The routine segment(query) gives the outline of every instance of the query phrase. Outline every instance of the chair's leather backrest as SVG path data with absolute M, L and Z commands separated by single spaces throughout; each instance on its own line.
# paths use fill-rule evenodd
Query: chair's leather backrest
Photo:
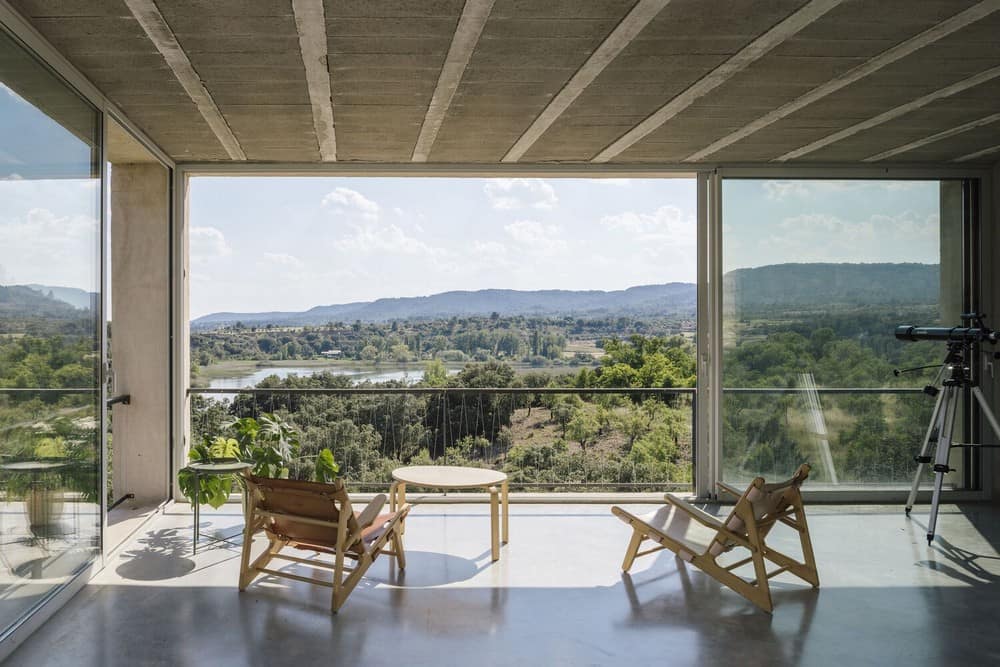
M 755 477 L 734 506 L 724 524 L 729 531 L 744 536 L 748 533 L 744 520 L 739 515 L 739 511 L 746 503 L 750 506 L 757 522 L 763 521 L 788 508 L 792 501 L 792 495 L 808 477 L 811 467 L 807 464 L 801 464 L 791 479 L 778 483 L 766 484 L 762 477 Z M 709 550 L 712 555 L 718 555 L 732 547 L 734 543 L 724 534 L 720 534 L 713 542 Z M 765 524 L 760 530 L 760 538 L 764 537 L 774 525 L 772 521 Z
M 342 480 L 338 479 L 332 484 L 295 480 L 268 478 L 248 476 L 249 491 L 257 493 L 257 507 L 281 515 L 269 517 L 268 530 L 286 539 L 335 547 L 337 542 L 337 525 L 342 517 L 347 519 L 347 535 L 359 535 L 358 525 Z M 328 526 L 320 525 L 296 519 L 297 517 L 319 520 L 335 524 Z

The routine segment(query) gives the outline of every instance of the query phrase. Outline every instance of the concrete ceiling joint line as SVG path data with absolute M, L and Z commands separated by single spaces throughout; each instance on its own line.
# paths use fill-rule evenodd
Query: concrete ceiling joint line
M 1000 144 L 999 144 L 954 159 L 953 162 L 962 162 L 969 161 L 995 153 L 1000 152 Z
M 495 0 L 466 0 L 436 86 L 424 118 L 411 158 L 412 162 L 426 162 L 450 105 L 493 7 Z
M 292 0 L 292 7 L 298 34 L 301 54 L 304 66 L 314 125 L 321 161 L 326 162 L 335 162 L 337 150 L 330 73 L 328 65 L 328 50 L 325 15 L 323 0 Z
M 179 82 L 198 109 L 232 160 L 247 160 L 246 154 L 199 76 L 192 66 L 191 62 L 153 0 L 124 0 L 134 17 L 165 60 Z
M 775 158 L 772 162 L 782 162 L 801 157 L 863 131 L 870 129 L 923 107 L 934 102 L 951 96 L 987 82 L 1000 76 L 1000 66 L 997 66 L 943 88 L 939 89 L 907 103 L 888 110 L 874 117 L 858 123 Z
M 809 105 L 959 30 L 986 17 L 1000 8 L 1000 0 L 985 0 L 976 5 L 873 57 L 860 65 L 768 113 L 684 159 L 683 163 L 702 160 L 724 148 L 741 140 Z
M 670 0 L 640 0 L 607 37 L 532 123 L 503 157 L 501 162 L 517 162 L 575 100 L 648 24 L 665 7 L 669 4 Z
M 607 162 L 617 156 L 676 116 L 700 98 L 716 88 L 766 54 L 783 42 L 809 25 L 843 2 L 845 0 L 812 0 L 758 37 L 723 63 L 676 96 L 595 156 L 591 161 L 597 163 Z
M 864 162 L 875 162 L 927 145 L 958 134 L 1000 121 L 1000 113 L 995 113 L 935 134 L 897 147 L 877 154 L 862 160 Z

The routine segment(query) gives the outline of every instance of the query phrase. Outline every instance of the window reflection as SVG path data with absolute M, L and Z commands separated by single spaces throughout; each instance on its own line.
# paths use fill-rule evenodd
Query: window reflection
M 0 629 L 16 622 L 97 555 L 100 547 L 100 331 L 99 327 L 100 225 L 99 113 L 29 55 L 10 37 L 0 32 L 0 317 L 0 599 Z
M 894 338 L 894 326 L 911 322 L 957 324 L 961 295 L 962 257 L 953 239 L 961 240 L 961 201 L 952 194 L 961 182 L 927 181 L 727 180 L 723 187 L 723 338 L 723 478 L 739 482 L 760 474 L 769 477 L 786 477 L 804 460 L 813 464 L 816 482 L 834 487 L 901 486 L 912 482 L 917 454 L 934 402 L 919 389 L 933 380 L 934 369 L 896 377 L 894 368 L 941 364 L 944 349 L 932 343 L 902 343 Z

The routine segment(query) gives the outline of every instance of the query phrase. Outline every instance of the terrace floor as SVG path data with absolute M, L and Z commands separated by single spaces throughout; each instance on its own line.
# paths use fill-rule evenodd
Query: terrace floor
M 822 585 L 819 592 L 784 574 L 773 585 L 775 612 L 770 616 L 665 551 L 638 561 L 630 577 L 621 575 L 620 564 L 631 531 L 602 505 L 511 505 L 510 539 L 497 563 L 490 563 L 488 506 L 476 504 L 425 504 L 415 506 L 406 527 L 407 570 L 398 573 L 388 558 L 379 558 L 337 616 L 328 612 L 328 589 L 282 580 L 259 580 L 241 595 L 236 590 L 239 550 L 220 543 L 191 554 L 191 516 L 187 505 L 170 506 L 118 554 L 98 576 L 9 658 L 11 665 L 188 665 L 201 664 L 616 665 L 620 664 L 887 665 L 1000 664 L 1000 633 L 995 622 L 1000 596 L 1000 507 L 985 505 L 943 506 L 935 545 L 928 547 L 924 536 L 926 507 L 918 507 L 909 521 L 898 506 L 814 506 L 808 509 Z M 242 523 L 235 504 L 202 514 L 204 530 L 231 528 Z M 792 531 L 780 526 L 772 533 L 774 546 L 794 552 Z

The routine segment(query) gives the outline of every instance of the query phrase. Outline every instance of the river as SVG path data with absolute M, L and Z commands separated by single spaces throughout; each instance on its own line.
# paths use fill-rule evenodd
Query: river
M 237 389 L 255 386 L 265 378 L 274 375 L 282 379 L 291 375 L 308 376 L 323 372 L 329 372 L 334 375 L 350 375 L 355 385 L 368 381 L 375 383 L 391 381 L 400 381 L 410 384 L 418 383 L 423 377 L 424 372 L 420 369 L 401 369 L 397 367 L 374 368 L 370 369 L 348 368 L 341 366 L 328 366 L 314 365 L 312 366 L 267 366 L 253 371 L 212 378 L 209 382 L 209 388 Z

